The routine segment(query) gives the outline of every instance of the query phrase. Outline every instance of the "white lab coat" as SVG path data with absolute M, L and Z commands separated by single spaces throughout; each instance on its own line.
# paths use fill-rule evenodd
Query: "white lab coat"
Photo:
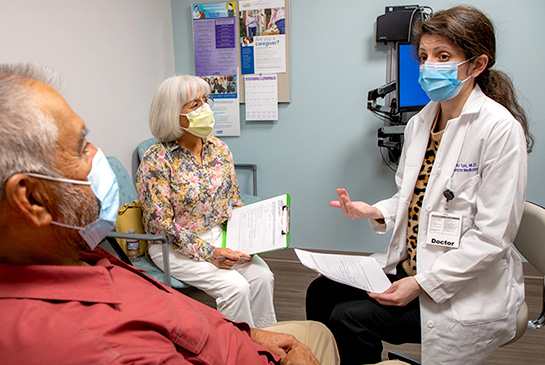
M 527 157 L 525 137 L 521 126 L 505 108 L 484 95 L 479 87 L 475 86 L 459 117 L 448 121 L 440 144 L 426 190 L 420 215 L 417 248 L 417 274 L 415 278 L 427 295 L 420 295 L 422 334 L 422 364 L 479 364 L 498 347 L 513 337 L 515 333 L 517 312 L 524 299 L 524 289 L 521 260 L 512 247 L 522 216 L 526 185 Z M 398 192 L 391 198 L 375 204 L 385 217 L 385 225 L 369 220 L 373 229 L 381 234 L 393 228 L 393 234 L 384 265 L 386 273 L 393 273 L 397 263 L 407 256 L 406 245 L 408 209 L 430 135 L 430 131 L 439 103 L 431 102 L 424 109 L 410 120 L 406 127 L 404 147 L 396 177 Z M 448 212 L 463 216 L 460 246 L 456 249 L 426 244 L 429 213 L 433 211 L 444 212 L 446 201 L 442 193 L 447 189 L 453 190 L 455 197 L 448 205 Z

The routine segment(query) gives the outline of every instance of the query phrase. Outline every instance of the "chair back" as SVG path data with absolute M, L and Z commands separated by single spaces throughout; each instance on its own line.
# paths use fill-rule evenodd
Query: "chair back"
M 520 253 L 526 258 L 528 262 L 536 268 L 541 274 L 545 276 L 545 208 L 533 203 L 525 202 L 523 215 L 520 227 L 515 240 L 515 246 Z M 542 328 L 545 324 L 545 282 L 543 288 L 543 304 L 540 316 L 537 319 L 528 321 L 528 327 L 534 329 Z
M 139 198 L 133 181 L 129 174 L 125 168 L 122 164 L 116 157 L 112 156 L 107 156 L 107 159 L 110 165 L 116 176 L 119 188 L 119 200 L 120 206 L 131 203 Z
M 517 235 L 515 239 L 515 246 L 528 262 L 534 266 L 541 274 L 545 275 L 545 208 L 530 202 L 525 202 L 523 215 L 520 227 Z
M 132 203 L 139 198 L 133 181 L 125 168 L 117 158 L 113 156 L 107 156 L 108 161 L 117 178 L 119 189 L 120 206 Z M 134 263 L 134 265 L 145 271 L 147 275 L 172 287 L 178 289 L 188 288 L 189 285 L 170 276 L 170 270 L 165 273 L 156 266 L 148 261 L 144 258 Z M 128 263 L 130 262 L 122 250 L 123 244 L 117 243 L 116 238 L 123 241 L 127 238 L 123 232 L 113 232 L 107 237 L 109 243 L 112 248 L 121 259 Z M 149 240 L 153 241 L 153 235 L 138 235 L 141 241 L 140 244 L 143 245 L 145 240 Z M 169 267 L 168 259 L 164 267 Z
M 137 150 L 138 160 L 139 164 L 143 157 L 146 152 L 151 146 L 157 142 L 157 138 L 150 138 L 143 141 L 139 143 Z

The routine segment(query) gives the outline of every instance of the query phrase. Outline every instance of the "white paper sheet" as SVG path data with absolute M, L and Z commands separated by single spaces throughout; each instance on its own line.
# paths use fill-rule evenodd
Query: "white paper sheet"
M 214 113 L 215 123 L 212 133 L 215 136 L 221 137 L 226 136 L 240 136 L 240 110 L 238 94 L 234 93 L 232 94 L 217 94 L 213 95 L 214 99 L 214 103 L 212 109 Z
M 392 284 L 378 263 L 373 257 L 362 256 L 315 253 L 298 249 L 294 249 L 295 252 L 303 265 L 319 273 L 332 280 L 373 293 L 382 293 Z
M 267 199 L 240 207 L 233 210 L 230 218 L 227 224 L 227 229 L 224 235 L 224 240 L 223 247 L 227 247 L 247 254 L 251 254 L 281 249 L 287 248 L 289 244 L 289 196 L 285 194 L 279 196 Z
M 278 120 L 278 100 L 277 79 L 276 75 L 261 76 L 257 75 L 245 75 L 245 89 L 246 111 L 246 120 Z

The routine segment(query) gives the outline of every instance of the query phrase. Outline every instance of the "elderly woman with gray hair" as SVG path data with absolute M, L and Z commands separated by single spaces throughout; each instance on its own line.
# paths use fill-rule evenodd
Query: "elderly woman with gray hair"
M 226 144 L 210 134 L 214 124 L 214 116 L 211 109 L 210 86 L 199 77 L 187 75 L 170 77 L 160 85 L 152 101 L 149 119 L 151 132 L 158 140 L 145 154 L 138 169 L 136 180 L 137 190 L 144 207 L 144 225 L 148 233 L 165 235 L 170 243 L 170 268 L 173 276 L 207 293 L 215 299 L 219 311 L 231 320 L 247 322 L 251 327 L 263 328 L 276 322 L 273 300 L 274 276 L 262 258 L 221 247 L 222 235 L 222 224 L 227 221 L 233 206 L 242 205 L 231 152 Z M 149 255 L 156 265 L 163 268 L 161 245 L 149 246 Z

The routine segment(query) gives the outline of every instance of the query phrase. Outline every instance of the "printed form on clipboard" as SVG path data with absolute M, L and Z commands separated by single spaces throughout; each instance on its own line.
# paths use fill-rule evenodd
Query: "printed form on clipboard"
M 290 197 L 287 193 L 286 194 L 263 200 L 233 209 L 232 214 L 226 225 L 223 235 L 223 242 L 222 246 L 248 254 L 252 254 L 276 250 L 284 249 L 289 246 L 289 239 L 290 235 L 289 231 Z

